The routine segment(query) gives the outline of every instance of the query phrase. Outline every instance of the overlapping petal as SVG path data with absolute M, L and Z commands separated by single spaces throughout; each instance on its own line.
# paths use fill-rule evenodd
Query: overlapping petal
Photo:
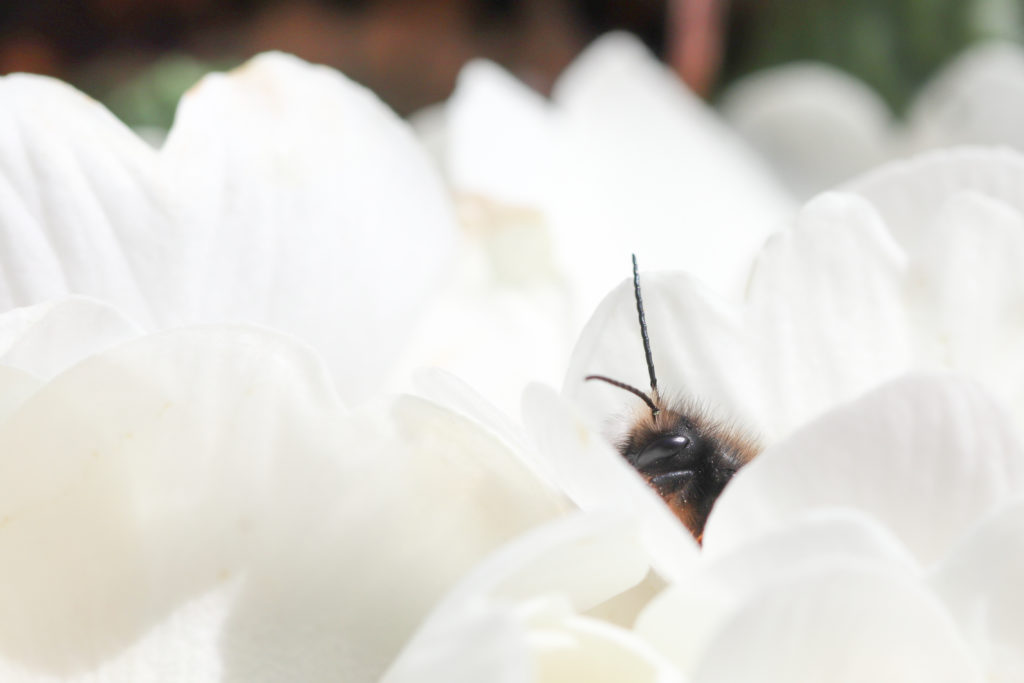
M 280 54 L 261 55 L 232 74 L 208 76 L 185 97 L 164 148 L 155 152 L 96 103 L 61 83 L 29 75 L 4 78 L 0 130 L 0 228 L 4 257 L 0 304 L 3 308 L 34 303 L 70 292 L 107 300 L 149 329 L 195 322 L 237 321 L 277 327 L 309 341 L 326 357 L 345 399 L 362 398 L 385 378 L 451 248 L 454 222 L 441 184 L 408 128 L 370 93 L 336 73 Z
M 474 64 L 467 67 L 448 106 L 450 174 L 457 192 L 485 195 L 512 206 L 528 206 L 541 211 L 549 229 L 560 271 L 567 274 L 582 309 L 587 311 L 624 271 L 622 255 L 638 250 L 654 268 L 682 264 L 722 291 L 734 295 L 740 288 L 751 256 L 769 232 L 793 210 L 792 202 L 739 139 L 633 37 L 613 33 L 596 41 L 560 76 L 549 105 L 494 65 Z M 743 193 L 744 202 L 732 201 L 734 193 Z
M 1024 343 L 1024 330 L 1015 314 L 1019 285 L 1015 267 L 1022 212 L 1017 181 L 1024 164 L 1017 153 L 966 148 L 935 153 L 883 168 L 849 186 L 849 192 L 832 192 L 806 205 L 792 228 L 772 238 L 758 256 L 743 307 L 736 308 L 678 276 L 643 273 L 641 279 L 661 391 L 694 396 L 727 418 L 738 419 L 771 441 L 824 411 L 908 370 L 952 370 L 975 376 L 1014 409 L 1014 419 L 1024 425 L 1020 404 L 1021 365 L 1012 350 Z M 625 282 L 602 303 L 584 332 L 573 355 L 563 389 L 597 422 L 628 413 L 635 401 L 624 392 L 582 381 L 588 373 L 606 374 L 639 387 L 647 385 L 631 287 Z
M 532 385 L 524 394 L 523 412 L 526 426 L 557 486 L 583 510 L 613 509 L 626 511 L 641 524 L 641 537 L 657 571 L 666 578 L 677 579 L 697 556 L 697 546 L 689 534 L 652 490 L 569 404 L 547 387 Z
M 113 680 L 139 680 L 180 670 L 195 680 L 374 680 L 432 604 L 472 565 L 500 543 L 566 510 L 562 498 L 529 472 L 509 449 L 476 424 L 421 399 L 406 398 L 353 416 L 343 408 L 324 363 L 291 338 L 247 327 L 214 326 L 187 328 L 139 337 L 97 352 L 95 341 L 82 334 L 85 357 L 46 381 L 4 365 L 2 395 L 21 394 L 5 411 L 0 428 L 0 573 L 5 609 L 0 617 L 0 671 L 29 680 L 107 675 Z M 93 301 L 71 301 L 5 315 L 0 327 L 33 338 L 43 329 L 72 331 L 85 320 L 101 320 L 111 312 Z M 180 653 L 179 669 L 170 669 L 163 654 Z M 54 357 L 68 358 L 72 338 L 64 337 L 65 345 Z M 23 340 L 12 332 L 9 340 L 16 349 Z
M 1000 406 L 977 385 L 941 378 L 899 379 L 810 424 L 770 448 L 739 473 L 722 494 L 707 524 L 704 543 L 709 552 L 729 547 L 795 520 L 807 512 L 835 507 L 849 507 L 866 512 L 892 530 L 925 566 L 935 562 L 972 526 L 999 505 L 1024 494 L 1024 451 L 1018 441 L 1018 431 Z
M 977 658 L 993 681 L 1012 681 L 1024 674 L 1024 622 L 1021 618 L 1023 597 L 1020 588 L 1019 578 L 1024 570 L 1024 504 L 1019 500 L 1002 508 L 984 520 L 940 563 L 931 577 L 930 585 L 946 604 Z
M 982 680 L 981 672 L 960 635 L 936 598 L 910 580 L 875 570 L 852 567 L 827 567 L 788 579 L 750 600 L 727 621 L 707 648 L 691 679 L 698 682 L 739 682 L 754 679 L 771 682 L 808 683 L 825 680 L 843 682 L 871 680 L 972 683 Z
M 886 161 L 917 152 L 966 144 L 1009 146 L 1024 151 L 1024 139 L 1017 124 L 1024 109 L 1024 52 L 1018 44 L 994 42 L 974 44 L 946 65 L 919 90 L 902 118 L 894 117 L 880 96 L 854 77 L 823 64 L 790 64 L 755 73 L 734 84 L 722 99 L 722 113 L 761 154 L 800 197 L 807 198 Z
M 635 525 L 620 517 L 605 515 L 577 515 L 536 530 L 495 553 L 470 574 L 435 610 L 383 679 L 388 683 L 403 681 L 449 681 L 500 680 L 504 681 L 607 680 L 673 681 L 678 679 L 671 667 L 638 637 L 617 626 L 580 614 L 637 584 L 648 570 L 647 557 L 637 538 Z
M 724 118 L 766 159 L 772 163 L 773 168 L 798 196 L 807 197 L 843 181 L 886 160 L 894 143 L 890 110 L 880 96 L 855 77 L 824 63 L 792 63 L 756 72 L 730 85 L 723 96 L 719 108 Z

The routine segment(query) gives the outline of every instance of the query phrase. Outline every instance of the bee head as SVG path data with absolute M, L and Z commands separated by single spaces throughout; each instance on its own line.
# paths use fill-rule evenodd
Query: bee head
M 650 414 L 636 420 L 624 441 L 619 444 L 619 452 L 652 486 L 700 542 L 706 520 L 715 500 L 738 469 L 756 455 L 758 449 L 752 440 L 709 419 L 692 405 L 666 404 L 659 395 L 640 289 L 637 261 L 633 255 L 634 293 L 651 389 L 649 394 L 623 382 L 601 375 L 589 375 L 584 379 L 602 381 L 632 393 L 643 401 L 650 410 Z
M 663 407 L 657 416 L 639 420 L 619 446 L 620 454 L 649 482 L 696 538 L 700 538 L 712 506 L 735 472 L 753 457 L 757 450 L 751 441 L 706 417 L 696 408 L 687 406 L 680 409 Z

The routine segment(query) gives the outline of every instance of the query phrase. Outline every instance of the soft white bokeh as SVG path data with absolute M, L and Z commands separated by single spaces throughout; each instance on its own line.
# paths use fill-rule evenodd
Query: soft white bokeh
M 1024 50 L 1016 43 L 990 42 L 971 46 L 943 67 L 925 83 L 910 102 L 904 116 L 896 118 L 879 94 L 858 79 L 830 65 L 819 63 L 793 63 L 753 73 L 727 88 L 719 106 L 724 117 L 763 157 L 791 190 L 803 199 L 847 180 L 883 162 L 926 150 L 965 144 L 1006 145 L 1024 151 L 1024 139 L 1019 122 L 1024 114 Z
M 612 34 L 594 41 L 561 75 L 547 99 L 492 62 L 476 61 L 464 66 L 450 100 L 414 118 L 425 142 L 434 150 L 448 180 L 467 237 L 459 268 L 439 307 L 431 314 L 435 322 L 413 357 L 436 360 L 488 395 L 507 411 L 514 412 L 523 387 L 530 381 L 558 383 L 583 322 L 607 290 L 629 270 L 629 253 L 636 251 L 646 267 L 686 267 L 725 294 L 739 298 L 752 256 L 770 232 L 790 217 L 795 205 L 773 176 L 719 116 L 630 35 Z M 480 321 L 450 333 L 459 317 Z M 494 370 L 499 358 L 506 378 Z
M 569 279 L 585 311 L 629 268 L 622 255 L 635 251 L 647 255 L 653 268 L 681 263 L 729 295 L 739 290 L 750 257 L 764 239 L 793 209 L 792 201 L 739 138 L 636 39 L 625 34 L 609 34 L 588 47 L 558 79 L 548 102 L 493 64 L 478 62 L 465 67 L 447 107 L 447 162 L 455 196 L 483 196 L 497 203 L 540 211 L 553 241 L 556 263 Z

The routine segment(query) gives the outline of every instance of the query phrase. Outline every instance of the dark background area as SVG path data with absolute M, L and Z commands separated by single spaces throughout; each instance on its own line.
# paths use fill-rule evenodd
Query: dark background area
M 106 101 L 128 119 L 148 114 L 125 114 L 126 93 L 145 78 L 152 97 L 164 95 L 170 103 L 205 70 L 230 66 L 268 48 L 287 51 L 314 62 L 330 64 L 370 87 L 402 114 L 448 97 L 460 67 L 474 56 L 495 60 L 544 93 L 560 72 L 595 37 L 614 28 L 634 32 L 700 92 L 712 96 L 735 77 L 765 66 L 800 59 L 820 59 L 849 70 L 875 87 L 897 112 L 915 88 L 946 59 L 974 40 L 993 37 L 1021 39 L 1021 0 L 633 0 L 306 0 L 291 3 L 274 0 L 38 0 L 32 3 L 13 0 L 0 5 L 0 72 L 27 71 L 57 76 Z

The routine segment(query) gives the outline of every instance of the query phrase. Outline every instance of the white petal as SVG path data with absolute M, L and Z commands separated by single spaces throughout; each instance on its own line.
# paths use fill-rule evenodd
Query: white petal
M 97 104 L 64 85 L 33 76 L 10 76 L 0 83 L 0 232 L 1 258 L 0 309 L 35 303 L 71 292 L 106 300 L 149 329 L 193 322 L 246 322 L 280 328 L 313 343 L 328 360 L 343 395 L 353 401 L 382 384 L 389 366 L 413 328 L 417 313 L 445 262 L 454 238 L 454 220 L 440 181 L 408 127 L 371 94 L 332 71 L 280 55 L 266 55 L 227 75 L 211 75 L 185 97 L 165 147 L 157 154 Z
M 613 627 L 573 614 L 574 610 L 587 609 L 636 585 L 648 571 L 647 557 L 637 541 L 636 525 L 618 515 L 574 515 L 522 536 L 485 560 L 445 598 L 400 655 L 384 680 L 388 682 L 430 680 L 563 680 L 553 675 L 563 670 L 573 674 L 569 679 L 583 678 L 597 659 L 636 673 L 651 669 L 649 658 L 658 659 L 645 645 Z M 476 679 L 465 678 L 471 670 Z
M 412 329 L 418 311 L 445 262 L 453 241 L 454 220 L 439 178 L 409 128 L 368 91 L 331 70 L 278 54 L 260 55 L 230 75 L 209 75 L 182 102 L 161 159 L 169 176 L 177 181 L 182 219 L 194 241 L 189 270 L 185 274 L 193 320 L 229 319 L 268 325 L 297 334 L 314 345 L 334 370 L 339 390 L 346 399 L 360 398 L 382 383 L 382 376 Z
M 139 336 L 142 331 L 109 305 L 90 299 L 72 296 L 32 306 L 10 310 L 0 315 L 0 364 L 20 369 L 44 380 L 49 379 L 82 359 Z
M 512 608 L 499 606 L 471 611 L 419 635 L 415 647 L 408 649 L 399 664 L 383 679 L 383 683 L 441 682 L 468 683 L 491 681 L 514 683 L 553 683 L 564 681 L 682 683 L 678 672 L 652 648 L 628 631 L 595 619 L 572 615 L 558 599 L 536 601 Z
M 416 136 L 441 174 L 446 177 L 448 171 L 447 166 L 448 162 L 446 156 L 450 129 L 444 103 L 436 103 L 416 111 L 409 115 L 407 119 Z
M 685 580 L 675 584 L 655 598 L 640 614 L 635 625 L 635 631 L 684 673 L 691 674 L 715 635 L 723 626 L 737 609 L 737 598 L 713 583 L 695 583 Z
M 507 205 L 518 206 L 540 206 L 550 189 L 551 126 L 549 106 L 543 98 L 496 64 L 481 60 L 468 63 L 460 72 L 455 89 L 447 105 L 451 135 L 448 155 L 452 183 L 458 192 L 484 196 Z
M 445 289 L 424 312 L 423 323 L 419 325 L 398 367 L 398 376 L 411 375 L 422 367 L 441 367 L 470 384 L 490 402 L 510 414 L 517 414 L 523 389 L 530 381 L 559 382 L 563 376 L 565 364 L 578 330 L 562 287 L 551 282 L 495 283 L 496 268 L 485 276 L 468 279 Z M 527 226 L 519 226 L 522 230 L 502 246 L 506 258 L 515 263 L 536 263 L 520 252 L 512 241 L 523 236 Z
M 767 378 L 766 423 L 773 428 L 775 436 L 783 434 L 830 406 L 849 399 L 905 370 L 912 360 L 912 339 L 901 296 L 907 260 L 869 204 L 857 196 L 830 193 L 815 199 L 802 209 L 794 229 L 774 235 L 759 254 L 750 283 L 747 314 L 754 341 L 751 345 Z M 715 359 L 720 365 L 727 359 Z
M 964 147 L 931 152 L 903 161 L 886 164 L 852 181 L 843 188 L 862 195 L 871 202 L 894 237 L 911 253 L 918 251 L 923 243 L 932 239 L 930 230 L 946 199 L 958 191 L 974 191 L 999 200 L 1024 214 L 1024 193 L 1019 192 L 1024 180 L 1024 156 L 1012 150 Z
M 765 683 L 840 683 L 870 681 L 899 681 L 903 683 L 973 683 L 981 680 L 977 667 L 950 618 L 936 600 L 915 582 L 876 571 L 850 568 L 813 571 L 790 579 L 753 597 L 724 625 L 706 651 L 692 679 L 696 683 L 738 683 L 755 680 Z
M 151 336 L 88 359 L 37 391 L 0 427 L 0 574 L 0 601 L 8 607 L 0 612 L 0 648 L 11 660 L 41 671 L 71 673 L 86 669 L 125 648 L 181 601 L 239 572 L 247 552 L 265 535 L 265 520 L 276 512 L 267 505 L 269 492 L 287 487 L 282 456 L 293 453 L 293 467 L 306 481 L 329 486 L 328 475 L 338 469 L 323 459 L 323 443 L 340 408 L 320 365 L 287 339 L 243 329 L 185 330 Z M 298 500 L 326 500 L 307 487 Z
M 232 671 L 242 680 L 260 683 L 282 680 L 279 666 L 287 665 L 288 680 L 319 681 L 375 681 L 436 602 L 487 554 L 515 536 L 566 511 L 564 499 L 535 478 L 506 447 L 474 423 L 420 399 L 402 398 L 375 421 L 379 408 L 356 416 L 346 438 L 334 448 L 351 460 L 341 483 L 325 477 L 323 483 L 307 484 L 301 472 L 293 473 L 297 481 L 277 499 L 273 542 L 263 545 L 255 560 L 227 635 L 233 647 L 225 653 Z
M 415 639 L 402 653 L 400 657 L 381 679 L 381 683 L 476 683 L 480 681 L 493 681 L 497 683 L 527 683 L 531 680 L 532 664 L 523 628 L 514 615 L 504 610 L 481 610 L 439 623 L 435 623 L 418 633 Z
M 959 192 L 943 202 L 934 224 L 930 226 L 931 238 L 923 242 L 913 264 L 911 311 L 915 312 L 921 338 L 920 347 L 934 366 L 954 369 L 980 379 L 1001 398 L 1009 401 L 1018 415 L 1024 415 L 1024 360 L 1019 353 L 1024 337 L 1024 281 L 1020 276 L 1020 265 L 1024 260 L 1024 215 L 1000 201 L 975 192 Z
M 754 420 L 764 413 L 761 390 L 739 314 L 688 276 L 680 273 L 642 273 L 640 277 L 645 311 L 660 394 L 666 398 L 681 397 L 695 398 L 712 412 L 757 426 Z M 624 391 L 601 382 L 583 380 L 590 374 L 604 375 L 646 391 L 649 383 L 632 284 L 631 279 L 621 284 L 606 297 L 587 324 L 573 352 L 562 392 L 577 404 L 592 422 L 602 425 L 613 442 L 626 429 L 625 420 L 643 406 L 637 398 Z
M 825 63 L 789 63 L 757 72 L 731 85 L 721 99 L 721 109 L 724 116 L 771 164 L 798 196 L 809 197 L 881 162 L 887 157 L 892 118 L 886 103 L 864 82 Z
M 1007 42 L 982 44 L 963 52 L 931 79 L 915 98 L 907 112 L 908 127 L 911 133 L 911 144 L 917 149 L 965 144 L 1009 145 L 1024 150 L 1024 138 L 1019 123 L 1024 107 L 1024 52 L 1019 45 Z
M 28 372 L 5 366 L 0 366 L 0 422 L 6 420 L 8 416 L 12 414 L 33 394 L 42 386 L 43 382 Z
M 763 239 L 792 212 L 792 201 L 750 149 L 637 40 L 624 34 L 613 34 L 597 40 L 568 68 L 555 86 L 553 97 L 559 117 L 557 175 L 559 190 L 548 210 L 561 261 L 585 279 L 582 303 L 588 309 L 628 271 L 628 254 L 636 251 L 645 269 L 678 268 L 691 272 L 720 292 L 736 296 L 744 284 L 751 258 Z
M 1007 683 L 1024 679 L 1024 594 L 1021 589 L 1021 578 L 1024 574 L 1024 502 L 1018 501 L 985 520 L 937 567 L 931 582 L 933 588 L 945 602 L 985 670 L 989 680 Z
M 196 683 L 216 683 L 223 680 L 224 672 L 221 660 L 220 635 L 237 593 L 237 583 L 228 583 L 183 605 L 145 634 L 143 638 L 120 655 L 93 671 L 68 677 L 53 676 L 32 671 L 0 660 L 0 676 L 3 680 L 24 683 L 159 683 L 169 680 L 185 680 Z
M 917 563 L 904 545 L 885 527 L 863 512 L 850 508 L 827 508 L 810 511 L 785 527 L 724 553 L 714 543 L 706 548 L 700 570 L 706 578 L 727 586 L 734 592 L 750 592 L 756 587 L 807 563 L 830 559 L 881 563 L 913 575 L 920 571 Z
M 173 307 L 179 301 L 168 281 L 180 264 L 183 236 L 166 211 L 153 210 L 163 201 L 155 152 L 99 104 L 61 82 L 30 75 L 13 75 L 0 79 L 0 211 L 0 310 L 39 302 L 72 292 L 85 293 L 112 302 L 142 324 L 153 324 L 153 308 Z M 149 297 L 159 292 L 167 295 L 156 301 Z
M 522 425 L 515 422 L 506 414 L 492 405 L 487 399 L 457 377 L 439 368 L 423 368 L 417 372 L 414 378 L 418 392 L 426 398 L 452 411 L 465 416 L 487 430 L 523 459 L 524 463 L 541 477 L 553 484 L 554 478 L 543 460 L 536 454 L 534 446 Z
M 82 361 L 30 396 L 0 427 L 0 601 L 0 650 L 15 665 L 61 674 L 82 673 L 126 652 L 153 625 L 186 600 L 234 576 L 246 579 L 220 637 L 225 677 L 251 681 L 375 680 L 434 602 L 482 556 L 518 533 L 564 512 L 566 505 L 490 434 L 462 418 L 419 400 L 399 400 L 392 415 L 365 414 L 348 422 L 320 361 L 288 338 L 248 329 L 218 327 L 186 329 L 146 337 Z
M 523 415 L 527 429 L 561 489 L 583 510 L 614 509 L 624 511 L 642 522 L 642 539 L 656 569 L 667 578 L 677 577 L 697 557 L 697 547 L 692 537 L 663 501 L 621 457 L 562 399 L 548 388 L 540 385 L 532 385 L 524 392 Z
M 660 683 L 683 683 L 679 673 L 644 642 L 628 631 L 601 621 L 584 617 L 570 617 L 553 624 L 547 629 L 536 629 L 529 634 L 535 649 L 536 672 L 533 680 L 543 683 L 555 683 L 563 681 L 591 681 L 603 683 L 612 683 L 620 681 Z
M 946 378 L 911 377 L 891 382 L 857 400 L 827 414 L 765 451 L 736 475 L 717 502 L 709 518 L 704 537 L 706 547 L 724 550 L 790 522 L 810 510 L 847 506 L 862 510 L 889 527 L 923 565 L 936 561 L 977 520 L 1000 503 L 1024 493 L 1024 454 L 1003 408 L 975 383 Z
M 819 566 L 874 565 L 918 576 L 917 565 L 906 550 L 886 529 L 863 514 L 848 508 L 812 512 L 781 529 L 723 554 L 713 545 L 705 547 L 702 560 L 688 575 L 655 598 L 642 612 L 636 622 L 636 630 L 684 671 L 692 671 L 707 645 L 741 602 L 772 584 Z

